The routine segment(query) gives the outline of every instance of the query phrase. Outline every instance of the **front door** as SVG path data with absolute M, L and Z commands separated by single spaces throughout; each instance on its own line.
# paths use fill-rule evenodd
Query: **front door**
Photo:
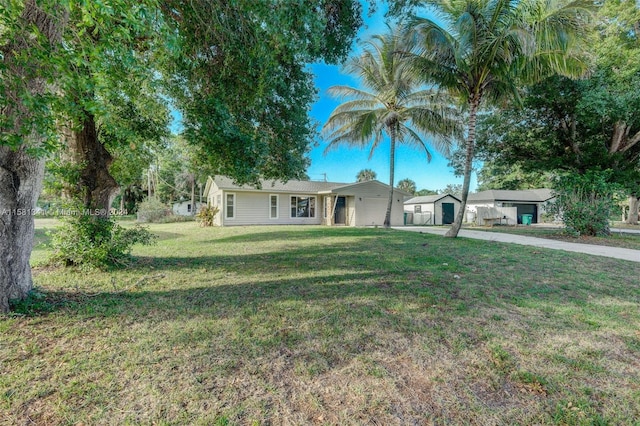
M 337 197 L 336 201 L 334 217 L 334 224 L 346 224 L 346 197 Z
M 454 221 L 454 203 L 442 203 L 442 223 L 445 224 L 452 224 Z

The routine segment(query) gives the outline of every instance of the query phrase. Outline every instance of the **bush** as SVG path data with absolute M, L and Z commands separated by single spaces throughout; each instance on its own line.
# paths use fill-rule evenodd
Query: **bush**
M 550 204 L 550 211 L 560 217 L 564 223 L 566 230 L 572 234 L 592 236 L 604 236 L 610 234 L 609 223 L 612 211 L 615 205 L 615 200 L 618 189 L 616 185 L 609 182 L 610 172 L 599 172 L 591 171 L 581 175 L 577 174 L 567 175 L 557 178 L 554 184 L 555 201 Z
M 116 224 L 114 220 L 90 215 L 80 214 L 63 218 L 64 224 L 52 233 L 52 243 L 53 253 L 49 260 L 52 263 L 68 266 L 76 266 L 100 268 L 123 265 L 131 257 L 130 253 L 133 245 L 138 244 L 150 245 L 154 243 L 157 236 L 151 234 L 149 230 L 138 225 L 132 228 L 124 228 Z
M 149 197 L 143 201 L 138 205 L 138 209 L 137 216 L 139 222 L 160 222 L 163 218 L 172 214 L 171 210 L 164 204 L 154 197 Z
M 209 227 L 214 225 L 214 221 L 215 215 L 219 212 L 219 208 L 216 206 L 202 206 L 196 216 L 196 218 L 200 224 L 200 226 Z

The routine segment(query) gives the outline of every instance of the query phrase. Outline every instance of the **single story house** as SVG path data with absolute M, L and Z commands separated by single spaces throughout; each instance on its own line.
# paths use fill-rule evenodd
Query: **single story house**
M 219 226 L 248 225 L 303 224 L 361 226 L 383 226 L 389 194 L 389 186 L 376 180 L 356 183 L 344 183 L 291 180 L 285 183 L 278 181 L 262 181 L 260 189 L 247 185 L 237 185 L 227 177 L 208 177 L 204 192 L 208 205 L 218 207 L 220 212 L 214 218 L 215 224 Z M 391 222 L 394 226 L 403 224 L 404 201 L 411 194 L 394 188 Z
M 450 194 L 437 194 L 439 195 L 418 196 L 405 201 L 404 205 L 405 213 L 407 217 L 406 224 L 425 225 L 441 225 L 452 224 L 460 209 L 461 201 L 459 198 Z
M 188 216 L 195 215 L 204 203 L 195 202 L 195 207 L 194 209 L 190 200 L 184 201 L 173 203 L 172 210 L 174 215 Z
M 470 193 L 468 197 L 466 210 L 467 212 L 467 221 L 470 222 L 479 220 L 478 208 L 489 208 L 489 210 L 482 209 L 483 214 L 500 218 L 504 217 L 507 224 L 522 224 L 522 215 L 532 215 L 532 223 L 538 223 L 542 221 L 542 215 L 545 211 L 545 204 L 553 198 L 552 189 L 542 188 L 543 189 L 519 190 L 489 190 L 476 193 Z

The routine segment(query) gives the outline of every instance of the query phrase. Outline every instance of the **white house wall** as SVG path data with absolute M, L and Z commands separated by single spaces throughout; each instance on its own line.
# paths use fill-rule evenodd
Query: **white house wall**
M 292 225 L 296 224 L 300 225 L 317 224 L 321 224 L 323 211 L 322 204 L 322 197 L 314 194 L 272 194 L 265 192 L 239 192 L 225 190 L 222 199 L 224 204 L 220 208 L 223 226 L 248 225 L 265 225 L 288 224 Z M 291 218 L 291 196 L 312 197 L 316 197 L 315 217 L 311 218 Z M 235 194 L 235 218 L 230 218 L 226 217 L 226 211 L 224 203 L 226 203 L 226 195 L 230 193 Z M 274 219 L 270 218 L 270 195 L 278 195 L 278 217 Z
M 209 192 L 207 202 L 209 206 L 218 207 L 219 211 L 214 217 L 214 224 L 217 226 L 222 226 L 223 222 L 222 216 L 223 214 L 223 210 L 222 199 L 223 191 L 218 188 L 214 186 Z M 219 198 L 220 202 L 217 202 Z
M 404 211 L 408 212 L 413 214 L 413 224 L 418 225 L 434 225 L 435 207 L 435 203 L 421 203 L 419 204 L 406 204 L 404 207 Z M 420 207 L 421 213 L 415 213 L 415 206 L 419 205 Z
M 333 191 L 334 196 L 339 195 L 352 196 L 353 204 L 348 203 L 347 207 L 348 221 L 353 217 L 353 222 L 349 221 L 348 225 L 357 226 L 383 226 L 389 194 L 389 189 L 377 182 L 372 181 L 363 183 L 357 184 L 357 189 L 350 186 L 343 189 L 338 188 Z M 398 191 L 394 191 L 394 195 L 391 218 L 391 225 L 396 227 L 404 224 L 404 193 Z

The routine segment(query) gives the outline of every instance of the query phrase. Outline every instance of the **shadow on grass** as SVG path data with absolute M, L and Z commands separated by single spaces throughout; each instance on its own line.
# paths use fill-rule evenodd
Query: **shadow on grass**
M 308 225 L 304 227 L 307 229 L 300 229 L 299 225 L 285 226 L 278 226 L 283 229 L 276 229 L 272 228 L 267 232 L 258 232 L 246 233 L 246 227 L 238 227 L 237 230 L 242 234 L 217 238 L 210 240 L 202 241 L 205 243 L 255 243 L 277 241 L 289 240 L 294 242 L 303 238 L 321 239 L 326 237 L 339 238 L 357 238 L 360 240 L 375 237 L 382 233 L 391 233 L 396 231 L 380 228 L 371 230 L 371 234 L 367 236 L 363 236 L 362 229 L 358 228 L 342 227 L 330 227 L 319 225 Z M 265 228 L 261 226 L 255 228 L 261 230 Z M 214 232 L 220 228 L 213 228 L 211 232 Z
M 212 254 L 203 256 L 202 241 L 192 242 L 196 249 L 189 251 L 189 247 L 176 247 L 176 256 L 158 256 L 138 257 L 135 263 L 123 271 L 109 271 L 88 276 L 70 271 L 44 271 L 36 278 L 39 283 L 59 281 L 63 287 L 84 286 L 91 278 L 103 283 L 87 292 L 55 289 L 56 285 L 47 286 L 47 291 L 15 305 L 16 313 L 28 315 L 41 315 L 63 309 L 69 313 L 111 315 L 136 315 L 165 310 L 169 316 L 191 311 L 204 303 L 232 307 L 292 300 L 311 302 L 328 298 L 387 296 L 391 298 L 404 295 L 445 305 L 452 303 L 469 308 L 485 305 L 501 305 L 544 302 L 573 303 L 585 304 L 598 297 L 622 297 L 635 302 L 640 299 L 634 266 L 624 262 L 556 251 L 521 247 L 514 251 L 513 245 L 473 240 L 457 240 L 422 234 L 410 234 L 384 230 L 335 229 L 316 227 L 309 229 L 280 229 L 247 234 L 220 236 L 212 247 Z M 222 243 L 253 243 L 273 241 L 279 244 L 260 246 L 265 252 L 259 250 L 244 252 L 244 248 Z M 122 292 L 115 284 L 112 291 L 110 281 L 128 281 L 132 291 Z M 287 244 L 290 239 L 308 241 L 307 245 Z M 148 277 L 163 275 L 153 284 Z M 170 239 L 181 234 L 167 233 Z M 334 237 L 325 242 L 321 236 Z

